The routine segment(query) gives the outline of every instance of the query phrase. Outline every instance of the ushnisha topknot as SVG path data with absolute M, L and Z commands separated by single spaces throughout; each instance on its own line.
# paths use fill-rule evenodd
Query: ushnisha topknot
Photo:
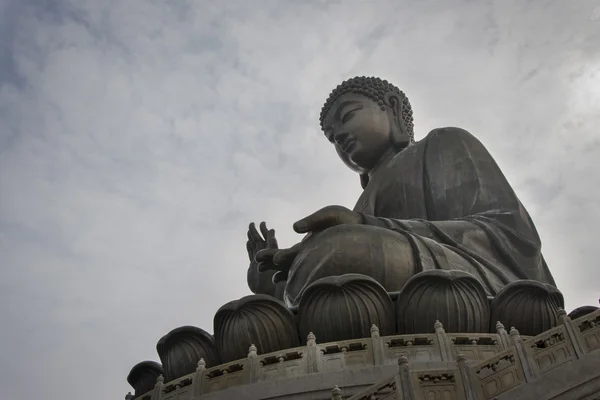
M 398 88 L 386 80 L 382 80 L 376 77 L 369 77 L 362 76 L 349 79 L 343 82 L 332 91 L 322 108 L 320 115 L 320 125 L 322 130 L 324 130 L 324 119 L 334 101 L 340 96 L 346 93 L 353 93 L 363 95 L 378 103 L 382 110 L 386 110 L 386 105 L 384 101 L 385 94 L 392 92 L 397 94 L 402 100 L 403 105 L 402 110 L 402 118 L 405 127 L 412 141 L 414 141 L 413 120 L 413 112 L 409 101 L 405 94 Z

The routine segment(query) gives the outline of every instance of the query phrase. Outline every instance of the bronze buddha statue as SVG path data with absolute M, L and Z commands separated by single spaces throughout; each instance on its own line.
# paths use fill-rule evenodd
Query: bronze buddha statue
M 457 128 L 437 128 L 417 143 L 413 138 L 413 113 L 407 97 L 395 86 L 378 78 L 355 77 L 342 83 L 330 95 L 322 109 L 320 121 L 323 131 L 345 164 L 360 174 L 363 191 L 353 210 L 340 206 L 328 206 L 293 224 L 296 232 L 309 234 L 302 242 L 289 249 L 277 249 L 274 232 L 261 227 L 271 245 L 261 251 L 253 252 L 261 242 L 254 225 L 250 226 L 248 247 L 252 261 L 248 275 L 249 285 L 253 291 L 282 297 L 289 306 L 297 304 L 304 290 L 314 281 L 324 277 L 355 273 L 372 277 L 390 292 L 400 291 L 411 276 L 434 270 L 455 270 L 470 273 L 478 279 L 489 296 L 495 296 L 505 285 L 518 280 L 531 280 L 554 286 L 554 280 L 542 256 L 540 239 L 530 217 L 492 157 L 482 144 L 467 131 Z
M 201 344 L 190 360 L 214 345 L 223 363 L 242 358 L 250 345 L 255 345 L 259 354 L 295 347 L 305 342 L 310 331 L 320 340 L 333 341 L 367 337 L 372 325 L 377 325 L 382 336 L 429 332 L 436 320 L 442 321 L 447 332 L 475 333 L 493 332 L 498 320 L 528 336 L 540 333 L 556 325 L 556 312 L 564 303 L 542 256 L 540 239 L 528 214 L 490 154 L 473 135 L 459 128 L 437 128 L 420 141 L 414 142 L 412 109 L 407 97 L 396 86 L 378 78 L 357 77 L 344 82 L 331 93 L 322 110 L 320 121 L 324 133 L 346 165 L 358 173 L 364 190 L 353 210 L 340 206 L 328 206 L 295 223 L 294 230 L 305 235 L 301 242 L 287 249 L 279 249 L 274 231 L 261 222 L 259 231 L 252 223 L 248 231 L 247 250 L 251 261 L 247 276 L 249 287 L 255 294 L 227 303 L 216 312 L 214 320 L 214 343 L 196 332 L 186 332 L 190 340 Z
M 521 335 L 535 336 L 558 325 L 564 302 L 542 255 L 540 238 L 530 217 L 489 152 L 472 134 L 460 128 L 436 128 L 420 141 L 414 141 L 412 108 L 407 98 L 396 86 L 378 78 L 357 77 L 346 81 L 333 90 L 322 109 L 320 120 L 321 128 L 343 162 L 359 174 L 363 190 L 353 210 L 340 206 L 328 206 L 296 222 L 292 228 L 305 237 L 289 249 L 279 249 L 274 231 L 263 222 L 258 229 L 250 223 L 247 245 L 250 263 L 247 274 L 248 284 L 253 294 L 224 304 L 214 315 L 214 336 L 199 328 L 186 326 L 172 330 L 158 342 L 157 346 L 167 379 L 176 379 L 193 371 L 246 358 L 256 361 L 256 354 L 273 353 L 306 345 L 314 350 L 314 344 L 380 336 L 422 334 L 443 328 L 447 333 L 491 333 L 504 326 L 517 328 Z M 133 368 L 129 379 L 137 393 L 148 389 L 148 383 L 163 371 L 153 363 L 140 363 Z M 570 314 L 575 318 L 595 311 L 598 307 L 580 307 Z M 228 369 L 240 367 L 234 363 Z

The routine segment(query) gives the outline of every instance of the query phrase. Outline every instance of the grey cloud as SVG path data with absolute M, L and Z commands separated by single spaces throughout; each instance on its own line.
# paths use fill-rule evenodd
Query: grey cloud
M 599 113 L 599 20 L 593 20 L 595 1 L 412 2 L 340 0 L 336 2 L 236 1 L 125 2 L 0 0 L 0 259 L 0 308 L 2 355 L 0 362 L 0 386 L 6 399 L 121 398 L 129 389 L 125 381 L 129 368 L 142 359 L 157 359 L 154 348 L 159 337 L 177 325 L 192 324 L 212 331 L 212 316 L 221 304 L 248 293 L 244 280 L 248 260 L 244 247 L 247 223 L 265 219 L 275 228 L 281 245 L 290 245 L 299 239 L 290 226 L 295 220 L 327 204 L 353 205 L 360 192 L 358 177 L 344 168 L 320 132 L 317 114 L 332 87 L 354 74 L 383 76 L 405 90 L 414 106 L 417 139 L 435 127 L 453 125 L 469 129 L 490 149 L 534 219 L 544 243 L 544 253 L 570 308 L 597 303 L 599 274 L 595 264 L 595 229 L 600 223 L 597 160 Z

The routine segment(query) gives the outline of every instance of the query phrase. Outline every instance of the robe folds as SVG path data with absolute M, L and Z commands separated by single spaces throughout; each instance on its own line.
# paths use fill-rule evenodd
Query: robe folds
M 354 209 L 363 215 L 363 225 L 332 228 L 308 240 L 305 249 L 298 255 L 291 268 L 284 296 L 288 304 L 296 304 L 304 289 L 313 281 L 324 276 L 346 273 L 363 273 L 372 276 L 390 291 L 400 290 L 408 275 L 431 269 L 460 269 L 471 273 L 478 278 L 489 295 L 494 295 L 505 285 L 521 278 L 556 285 L 542 255 L 540 238 L 531 219 L 493 158 L 482 144 L 467 131 L 457 128 L 441 128 L 432 131 L 426 137 L 403 150 L 373 173 Z M 410 264 L 411 271 L 398 272 L 406 263 Z M 335 240 L 336 235 L 346 237 Z

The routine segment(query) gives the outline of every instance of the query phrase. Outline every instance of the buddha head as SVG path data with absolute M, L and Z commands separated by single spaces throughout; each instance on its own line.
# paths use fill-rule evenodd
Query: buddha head
M 412 110 L 408 99 L 403 92 L 389 82 L 373 77 L 356 77 L 345 81 L 331 92 L 321 111 L 320 118 L 321 127 L 328 140 L 334 144 L 336 151 L 344 163 L 353 170 L 359 173 L 364 187 L 368 181 L 368 175 L 390 151 L 398 152 L 405 148 L 414 141 Z

